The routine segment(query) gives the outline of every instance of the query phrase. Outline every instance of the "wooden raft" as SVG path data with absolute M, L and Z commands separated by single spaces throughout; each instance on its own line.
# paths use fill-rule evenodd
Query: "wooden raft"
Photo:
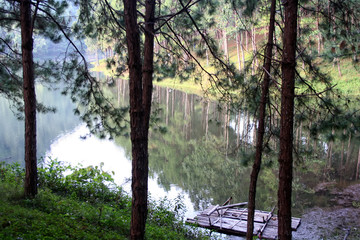
M 200 227 L 211 229 L 215 230 L 222 233 L 242 236 L 246 235 L 247 229 L 247 208 L 239 208 L 246 205 L 248 203 L 237 203 L 239 204 L 234 204 L 223 206 L 218 205 L 209 207 L 200 213 L 193 219 L 187 218 L 186 223 L 194 224 Z M 272 239 L 277 239 L 278 234 L 277 233 L 278 224 L 277 215 L 273 215 L 274 208 L 271 212 L 255 210 L 254 223 L 254 230 L 253 235 L 257 235 L 261 238 Z M 292 230 L 296 231 L 299 226 L 301 222 L 301 218 L 292 218 Z

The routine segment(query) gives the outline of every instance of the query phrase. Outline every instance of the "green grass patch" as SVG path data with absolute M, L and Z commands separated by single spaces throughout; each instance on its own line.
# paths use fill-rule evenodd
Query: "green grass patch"
M 24 170 L 17 165 L 10 165 L 0 164 L 0 239 L 129 239 L 131 212 L 131 199 L 118 187 L 114 183 L 110 174 L 102 171 L 101 167 L 70 167 L 56 161 L 52 161 L 44 167 L 39 168 L 39 176 L 40 190 L 34 199 L 25 199 L 23 195 L 23 184 Z M 166 200 L 150 203 L 146 229 L 146 239 L 210 239 L 210 237 L 194 228 L 185 226 L 182 220 L 181 210 L 183 206 L 180 199 L 174 203 Z M 64 176 L 64 172 L 69 170 L 73 173 Z

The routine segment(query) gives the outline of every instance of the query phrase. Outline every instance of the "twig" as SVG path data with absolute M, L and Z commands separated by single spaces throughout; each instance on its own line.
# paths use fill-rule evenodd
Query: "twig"
M 351 229 L 352 228 L 348 228 L 347 230 L 346 228 L 346 235 L 345 235 L 343 240 L 347 240 L 348 236 L 350 235 Z

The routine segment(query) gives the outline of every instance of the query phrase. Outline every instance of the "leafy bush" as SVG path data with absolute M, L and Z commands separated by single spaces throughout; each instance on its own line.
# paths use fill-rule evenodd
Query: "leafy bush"
M 39 192 L 34 199 L 23 199 L 23 188 L 24 171 L 19 164 L 10 165 L 0 164 L 0 239 L 128 239 L 131 219 L 131 199 L 115 184 L 112 175 L 102 170 L 102 165 L 98 167 L 72 167 L 55 160 L 51 160 L 39 168 Z M 183 223 L 184 209 L 182 198 L 178 197 L 173 203 L 165 199 L 157 203 L 152 201 L 149 207 L 149 214 L 146 229 L 146 239 L 210 239 L 207 235 L 193 227 L 187 226 Z
M 6 200 L 11 197 L 14 198 L 20 198 L 24 195 L 23 192 L 23 180 L 25 175 L 24 171 L 20 166 L 20 164 L 16 163 L 9 165 L 5 164 L 4 162 L 0 162 L 0 199 L 5 200 Z
M 119 196 L 124 196 L 122 189 L 115 184 L 111 175 L 102 169 L 103 165 L 97 166 L 92 166 L 84 167 L 80 166 L 76 167 L 72 167 L 56 160 L 50 159 L 49 163 L 45 164 L 39 168 L 39 186 L 41 187 L 48 188 L 57 193 L 65 195 L 71 196 L 80 200 L 89 201 L 94 203 L 99 202 L 111 202 L 115 200 L 119 200 Z

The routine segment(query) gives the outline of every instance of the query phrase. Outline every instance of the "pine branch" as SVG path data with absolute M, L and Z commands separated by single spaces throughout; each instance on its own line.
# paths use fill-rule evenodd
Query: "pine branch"
M 11 47 L 4 39 L 0 37 L 0 40 L 3 41 L 4 44 L 15 54 L 19 56 L 21 56 L 21 53 L 20 53 Z
M 169 22 L 175 17 L 183 13 L 189 9 L 194 5 L 199 2 L 201 1 L 199 0 L 196 1 L 192 3 L 191 4 L 192 0 L 191 0 L 177 12 L 173 14 L 171 14 L 160 16 L 155 19 L 155 21 L 161 20 L 165 21 L 163 23 L 159 25 L 159 27 L 155 29 L 155 33 L 156 32 L 162 28 L 165 25 Z
M 327 102 L 321 97 L 321 94 L 316 91 L 306 80 L 301 77 L 300 73 L 296 70 L 295 69 L 296 74 L 303 83 L 312 91 L 314 95 L 318 97 L 325 105 L 329 112 L 333 115 L 335 115 L 335 114 L 329 106 Z
M 125 32 L 126 31 L 124 27 L 120 24 L 116 17 L 115 18 L 114 11 L 115 11 L 108 2 L 109 1 L 105 0 L 104 1 L 110 11 L 110 13 L 113 19 L 116 23 L 119 28 L 123 31 Z
M 220 59 L 214 51 L 212 47 L 210 45 L 207 38 L 199 28 L 197 24 L 189 12 L 188 9 L 185 9 L 185 11 L 189 18 L 193 24 L 197 31 L 200 35 L 204 41 L 210 52 L 215 59 L 224 67 L 229 71 L 232 72 L 232 71 L 224 61 Z M 181 5 L 182 5 L 184 9 L 184 6 L 182 0 L 179 0 Z
M 216 80 L 219 80 L 217 76 L 207 71 L 197 59 L 196 57 L 192 55 L 192 54 L 188 49 L 188 48 L 184 46 L 176 33 L 167 22 L 166 24 L 167 26 L 174 35 L 176 39 L 169 35 L 167 36 L 169 37 L 189 56 L 193 59 L 203 72 L 204 72 L 214 81 L 210 81 L 210 82 L 213 88 L 215 84 L 215 88 L 224 96 L 226 95 L 225 92 L 224 92 L 221 90 L 216 82 Z
M 33 33 L 35 21 L 37 14 L 38 9 L 40 1 L 41 0 L 37 0 L 34 12 L 32 19 L 31 25 L 30 29 L 31 28 L 30 32 L 31 34 L 31 38 L 33 35 Z

